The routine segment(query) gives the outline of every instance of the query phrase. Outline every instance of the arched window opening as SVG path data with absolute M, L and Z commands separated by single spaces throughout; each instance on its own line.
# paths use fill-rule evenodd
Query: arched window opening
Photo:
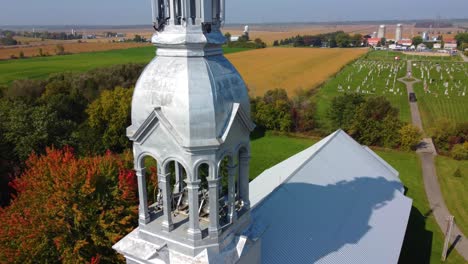
M 213 0 L 213 4 L 212 9 L 213 9 L 212 13 L 213 19 L 214 21 L 218 21 L 220 20 L 220 16 L 221 4 L 220 0 Z
M 175 25 L 181 25 L 182 19 L 182 5 L 181 0 L 173 0 L 173 4 L 174 20 Z
M 175 227 L 185 222 L 188 217 L 189 211 L 189 204 L 188 191 L 187 186 L 185 181 L 187 178 L 187 173 L 185 169 L 179 162 L 175 161 L 171 161 L 166 167 L 166 173 L 169 174 L 169 178 L 171 189 L 170 188 L 171 202 L 171 213 L 174 217 L 173 220 Z
M 202 220 L 209 221 L 208 219 L 209 215 L 209 191 L 208 180 L 207 180 L 209 176 L 209 165 L 207 164 L 201 164 L 198 169 L 198 180 L 200 180 L 199 195 L 199 206 L 198 211 L 199 215 Z
M 245 148 L 240 148 L 238 155 L 238 164 L 236 188 L 236 210 L 239 217 L 241 215 L 248 210 L 250 206 L 249 201 L 249 162 L 250 158 L 249 151 Z
M 220 185 L 218 190 L 219 192 L 219 225 L 222 227 L 231 223 L 231 219 L 229 217 L 229 168 L 233 163 L 231 157 L 227 156 L 221 162 L 219 168 Z

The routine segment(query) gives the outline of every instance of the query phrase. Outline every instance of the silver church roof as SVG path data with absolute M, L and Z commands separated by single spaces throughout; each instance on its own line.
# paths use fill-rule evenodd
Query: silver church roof
M 271 168 L 263 173 L 250 184 L 253 224 L 249 236 L 262 239 L 262 263 L 276 264 L 295 263 L 397 263 L 403 242 L 411 208 L 412 200 L 404 196 L 404 188 L 398 177 L 398 172 L 368 148 L 360 145 L 342 131 L 337 131 L 310 148 Z

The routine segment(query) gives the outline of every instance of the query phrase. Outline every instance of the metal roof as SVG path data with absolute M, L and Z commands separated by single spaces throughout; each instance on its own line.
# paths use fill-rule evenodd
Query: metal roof
M 252 204 L 253 229 L 262 240 L 262 262 L 271 264 L 279 263 L 397 263 L 400 253 L 412 204 L 412 200 L 403 195 L 404 188 L 398 177 L 398 172 L 369 149 L 360 145 L 344 132 L 339 130 L 310 148 L 264 172 L 250 184 L 250 193 Z

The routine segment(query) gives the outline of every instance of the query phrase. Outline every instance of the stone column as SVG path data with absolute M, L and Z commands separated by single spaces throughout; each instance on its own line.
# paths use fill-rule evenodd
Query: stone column
M 245 210 L 250 208 L 249 187 L 249 168 L 250 156 L 246 153 L 245 155 L 241 154 L 239 159 L 240 163 L 239 172 L 239 190 L 240 198 L 242 199 L 244 206 Z
M 199 201 L 198 192 L 201 181 L 200 180 L 194 181 L 186 180 L 187 185 L 189 205 L 189 226 L 188 231 L 189 239 L 194 241 L 202 239 L 202 235 L 199 224 L 199 213 L 198 215 Z M 189 179 L 191 177 L 186 177 Z
M 216 175 L 216 179 L 212 180 L 211 176 L 209 181 L 208 179 L 209 191 L 209 233 L 210 237 L 215 238 L 219 236 L 220 227 L 219 222 L 219 193 L 220 177 L 219 179 Z
M 237 214 L 235 208 L 235 176 L 237 172 L 237 165 L 231 164 L 228 168 L 228 217 L 231 223 L 235 223 L 234 222 L 237 218 Z
M 162 226 L 164 231 L 171 232 L 173 229 L 173 223 L 171 215 L 172 211 L 172 199 L 170 181 L 170 174 L 168 173 L 163 172 L 159 174 L 160 184 L 160 188 L 162 192 L 163 196 L 163 214 L 164 212 Z
M 139 224 L 141 225 L 145 225 L 149 223 L 150 222 L 150 218 L 148 206 L 147 190 L 146 181 L 146 172 L 145 168 L 141 168 L 143 169 L 136 169 L 136 174 L 138 183 L 139 203 Z

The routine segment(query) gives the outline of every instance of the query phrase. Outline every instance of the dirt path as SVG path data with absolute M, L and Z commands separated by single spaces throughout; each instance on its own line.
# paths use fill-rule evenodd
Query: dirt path
M 444 202 L 437 177 L 434 158 L 437 154 L 436 149 L 431 138 L 425 137 L 419 146 L 417 152 L 421 160 L 425 190 L 430 206 L 432 212 L 442 232 L 445 232 L 447 224 L 447 217 L 451 215 Z M 451 240 L 452 245 L 455 244 L 455 248 L 461 256 L 463 256 L 467 262 L 468 260 L 468 241 L 466 237 L 455 224 L 453 228 Z M 410 106 L 412 119 L 414 125 L 420 128 L 424 136 L 424 132 L 417 102 L 410 102 Z M 406 78 L 400 78 L 399 81 L 406 84 L 408 95 L 414 92 L 413 86 L 416 83 L 421 81 L 414 78 L 414 81 L 408 82 L 404 80 Z M 412 71 L 412 61 L 408 61 L 407 71 Z

